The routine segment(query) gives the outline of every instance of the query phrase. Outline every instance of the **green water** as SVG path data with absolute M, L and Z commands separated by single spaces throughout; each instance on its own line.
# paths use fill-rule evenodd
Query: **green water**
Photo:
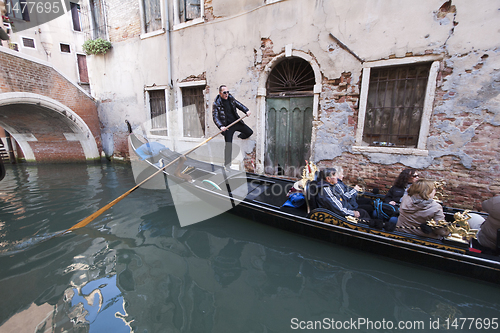
M 355 332 L 436 331 L 470 332 L 497 331 L 500 317 L 500 287 L 439 272 L 295 235 L 226 213 L 208 221 L 181 228 L 168 190 L 137 189 L 86 227 L 67 235 L 52 237 L 93 213 L 134 186 L 131 168 L 126 165 L 87 165 L 8 166 L 6 178 L 0 182 L 0 332 L 296 332 L 351 331 Z M 197 203 L 193 200 L 192 208 L 197 210 Z M 474 318 L 464 322 L 462 318 Z

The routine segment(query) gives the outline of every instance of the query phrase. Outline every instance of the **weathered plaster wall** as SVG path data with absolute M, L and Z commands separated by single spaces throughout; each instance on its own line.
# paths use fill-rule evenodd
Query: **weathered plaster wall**
M 147 114 L 145 96 L 145 86 L 164 86 L 168 85 L 167 75 L 166 46 L 165 34 L 151 38 L 141 40 L 137 37 L 120 43 L 113 43 L 113 48 L 106 55 L 89 56 L 89 70 L 92 88 L 95 98 L 99 100 L 99 118 L 103 126 L 102 133 L 103 148 L 107 156 L 115 155 L 125 157 L 128 153 L 126 138 L 127 128 L 125 120 L 129 121 L 135 127 L 147 121 Z

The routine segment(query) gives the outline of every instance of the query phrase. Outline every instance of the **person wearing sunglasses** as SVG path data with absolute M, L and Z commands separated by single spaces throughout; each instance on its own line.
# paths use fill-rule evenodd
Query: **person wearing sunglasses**
M 217 127 L 221 130 L 225 140 L 224 165 L 227 170 L 230 167 L 232 159 L 232 146 L 233 136 L 236 131 L 241 133 L 237 136 L 242 139 L 246 139 L 253 134 L 253 130 L 241 121 L 237 123 L 229 128 L 226 127 L 235 121 L 240 118 L 237 112 L 238 109 L 245 113 L 249 117 L 251 113 L 248 108 L 238 101 L 230 94 L 228 88 L 224 85 L 219 86 L 219 93 L 215 99 L 213 104 L 213 108 L 212 112 L 213 120 Z
M 394 206 L 400 204 L 402 197 L 406 194 L 408 189 L 413 182 L 419 179 L 419 175 L 416 169 L 410 168 L 405 168 L 399 175 L 396 179 L 393 185 L 389 190 L 385 196 L 383 201 L 390 204 Z

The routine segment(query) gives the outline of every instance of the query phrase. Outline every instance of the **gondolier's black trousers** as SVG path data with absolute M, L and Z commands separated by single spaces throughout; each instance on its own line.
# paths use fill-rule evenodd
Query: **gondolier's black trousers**
M 236 131 L 238 131 L 241 133 L 237 136 L 242 139 L 246 139 L 253 134 L 253 130 L 244 123 L 239 122 L 235 124 L 225 131 L 223 134 L 225 138 L 225 143 L 224 164 L 226 167 L 230 167 L 232 160 L 232 146 L 233 136 Z

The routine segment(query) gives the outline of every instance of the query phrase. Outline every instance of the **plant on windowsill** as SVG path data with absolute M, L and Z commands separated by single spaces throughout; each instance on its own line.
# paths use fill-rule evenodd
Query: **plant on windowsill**
M 98 38 L 94 40 L 89 40 L 85 41 L 83 45 L 82 44 L 83 49 L 87 55 L 92 55 L 105 54 L 110 48 L 111 50 L 111 43 L 101 38 Z

